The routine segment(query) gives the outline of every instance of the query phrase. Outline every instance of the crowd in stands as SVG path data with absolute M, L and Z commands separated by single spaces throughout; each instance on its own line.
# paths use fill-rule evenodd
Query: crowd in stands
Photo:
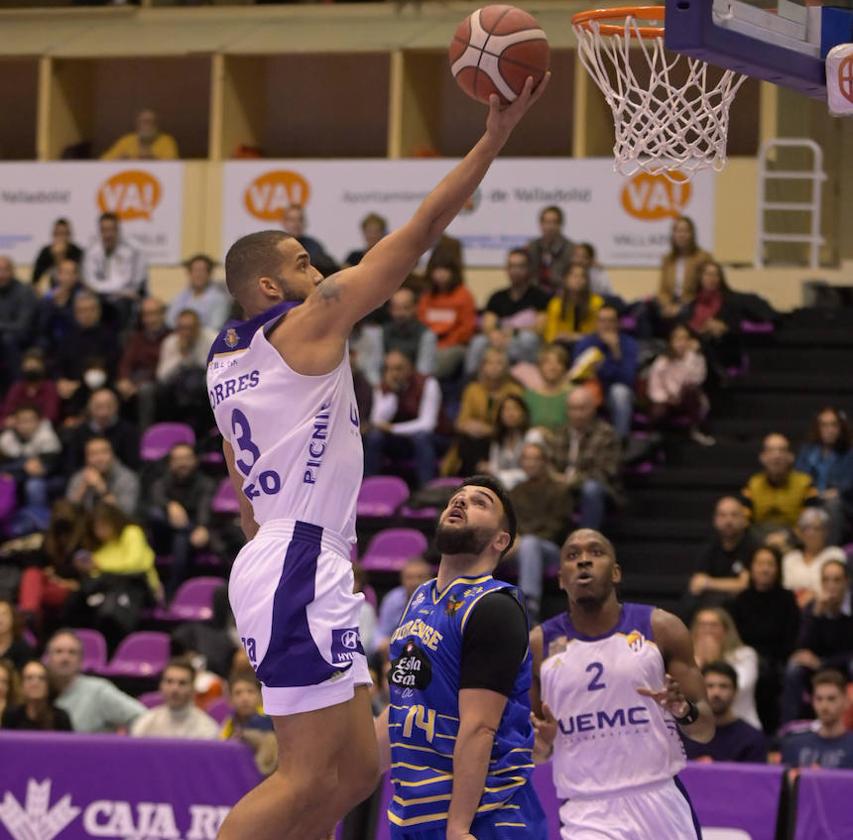
M 3 728 L 121 731 L 136 737 L 240 738 L 266 773 L 276 764 L 271 726 L 220 589 L 211 620 L 181 625 L 172 632 L 172 658 L 161 674 L 156 704 L 149 709 L 104 677 L 82 672 L 82 642 L 74 628 L 97 628 L 111 652 L 214 559 L 225 576 L 242 540 L 234 517 L 214 514 L 213 500 L 223 475 L 205 383 L 206 358 L 215 334 L 234 313 L 225 289 L 213 279 L 215 260 L 201 253 L 186 260 L 187 286 L 169 302 L 149 295 L 145 258 L 123 238 L 118 217 L 104 213 L 96 240 L 84 249 L 75 245 L 69 220 L 56 220 L 51 242 L 35 254 L 31 279 L 20 279 L 10 259 L 0 256 L 0 345 L 0 704 Z M 445 236 L 430 256 L 423 275 L 417 275 L 354 331 L 350 352 L 362 425 L 366 476 L 399 475 L 417 496 L 436 501 L 453 490 L 433 480 L 481 472 L 497 476 L 507 485 L 517 510 L 520 540 L 506 570 L 518 579 L 534 622 L 540 619 L 546 578 L 558 566 L 560 543 L 577 526 L 606 529 L 630 498 L 624 475 L 647 449 L 651 431 L 683 437 L 687 446 L 715 446 L 706 423 L 714 398 L 742 364 L 741 321 L 774 315 L 766 303 L 728 288 L 723 269 L 699 244 L 690 218 L 675 220 L 656 295 L 633 303 L 618 298 L 590 243 L 571 242 L 562 210 L 548 206 L 539 215 L 541 236 L 506 256 L 506 286 L 493 292 L 481 313 L 466 283 L 461 245 Z M 698 760 L 764 761 L 771 747 L 792 764 L 853 767 L 853 735 L 845 726 L 853 643 L 850 583 L 844 543 L 850 536 L 853 475 L 850 428 L 841 409 L 820 410 L 800 450 L 770 428 L 757 458 L 761 469 L 718 501 L 712 517 L 712 538 L 699 554 L 679 611 L 690 627 L 719 730 L 712 744 L 687 746 Z M 374 581 L 357 567 L 356 586 L 367 594 L 361 628 L 376 680 L 374 703 L 381 708 L 388 642 L 412 591 L 433 573 L 427 558 L 412 557 L 394 587 L 376 604 Z M 325 275 L 340 267 L 323 244 L 309 235 L 303 208 L 291 207 L 282 222 Z M 140 440 L 155 424 L 172 421 L 188 425 L 192 436 L 155 460 L 142 457 Z M 340 263 L 353 266 L 388 231 L 384 219 L 371 213 L 362 224 L 364 243 Z M 231 717 L 217 724 L 207 712 L 225 697 Z

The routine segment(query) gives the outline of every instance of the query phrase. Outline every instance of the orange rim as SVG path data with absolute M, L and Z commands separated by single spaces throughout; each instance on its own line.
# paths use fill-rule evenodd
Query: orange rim
M 575 14 L 572 19 L 573 26 L 582 28 L 588 31 L 592 29 L 592 22 L 599 22 L 598 31 L 604 35 L 622 35 L 625 30 L 624 21 L 631 16 L 635 19 L 665 21 L 665 6 L 657 6 L 629 6 L 614 8 L 589 10 Z M 637 32 L 640 36 L 652 38 L 663 36 L 665 30 L 663 26 L 638 26 L 629 28 L 629 32 Z M 606 23 L 610 20 L 619 21 L 619 23 Z

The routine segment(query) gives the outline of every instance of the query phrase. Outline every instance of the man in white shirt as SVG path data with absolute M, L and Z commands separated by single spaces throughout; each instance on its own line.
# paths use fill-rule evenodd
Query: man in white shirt
M 382 474 L 382 458 L 386 453 L 394 458 L 414 458 L 417 483 L 422 486 L 436 476 L 436 458 L 434 434 L 439 427 L 441 416 L 441 392 L 436 378 L 416 373 L 411 360 L 399 351 L 390 351 L 385 357 L 381 386 L 374 390 L 373 406 L 370 419 L 370 429 L 364 437 L 364 454 L 365 476 Z
M 219 726 L 211 717 L 194 705 L 194 692 L 195 670 L 188 660 L 181 658 L 173 658 L 163 671 L 160 683 L 160 691 L 165 702 L 147 711 L 136 720 L 131 728 L 130 734 L 135 737 L 151 737 L 205 739 L 217 739 L 219 735 Z
M 222 286 L 212 281 L 213 260 L 205 254 L 198 254 L 185 261 L 189 284 L 169 304 L 166 319 L 168 326 L 174 329 L 180 312 L 190 309 L 197 313 L 203 326 L 218 332 L 228 318 L 231 308 L 230 298 Z

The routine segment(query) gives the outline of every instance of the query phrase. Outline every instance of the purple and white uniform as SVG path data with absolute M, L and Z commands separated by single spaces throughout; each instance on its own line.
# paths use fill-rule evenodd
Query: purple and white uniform
M 229 597 L 241 639 L 262 686 L 265 712 L 277 716 L 326 708 L 352 698 L 355 685 L 370 683 L 357 627 L 363 596 L 354 594 L 350 549 L 355 540 L 356 501 L 363 473 L 363 453 L 351 371 L 346 351 L 340 365 L 328 374 L 309 376 L 294 372 L 267 339 L 267 334 L 296 303 L 283 302 L 252 319 L 226 327 L 212 344 L 206 382 L 218 429 L 234 450 L 235 467 L 243 478 L 242 491 L 251 504 L 259 531 L 237 556 L 230 576 Z
M 702 836 L 689 800 L 676 775 L 685 766 L 685 755 L 674 719 L 652 699 L 636 693 L 639 687 L 658 688 L 665 682 L 665 661 L 653 639 L 652 620 L 653 607 L 627 603 L 622 605 L 619 624 L 607 635 L 591 638 L 578 633 L 566 612 L 543 623 L 543 661 L 540 671 L 542 699 L 559 723 L 553 754 L 553 775 L 558 796 L 563 802 L 560 812 L 563 838 L 567 840 L 683 840 Z

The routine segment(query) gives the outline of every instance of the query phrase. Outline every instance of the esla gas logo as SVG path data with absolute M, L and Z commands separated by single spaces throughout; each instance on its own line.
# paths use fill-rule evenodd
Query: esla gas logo
M 621 198 L 622 206 L 628 214 L 643 221 L 656 221 L 670 218 L 674 219 L 683 215 L 692 195 L 692 186 L 688 178 L 680 173 L 670 173 L 670 176 L 641 172 L 627 181 L 622 189 Z
M 97 197 L 97 201 L 100 211 L 115 213 L 123 221 L 131 221 L 137 219 L 149 220 L 162 199 L 162 188 L 160 182 L 149 172 L 142 170 L 124 170 L 113 175 L 100 186 Z
M 67 794 L 49 808 L 51 785 L 50 778 L 41 783 L 29 778 L 24 808 L 8 790 L 0 806 L 0 820 L 5 826 L 14 840 L 54 840 L 79 814 L 81 809 L 71 804 L 71 797 Z

